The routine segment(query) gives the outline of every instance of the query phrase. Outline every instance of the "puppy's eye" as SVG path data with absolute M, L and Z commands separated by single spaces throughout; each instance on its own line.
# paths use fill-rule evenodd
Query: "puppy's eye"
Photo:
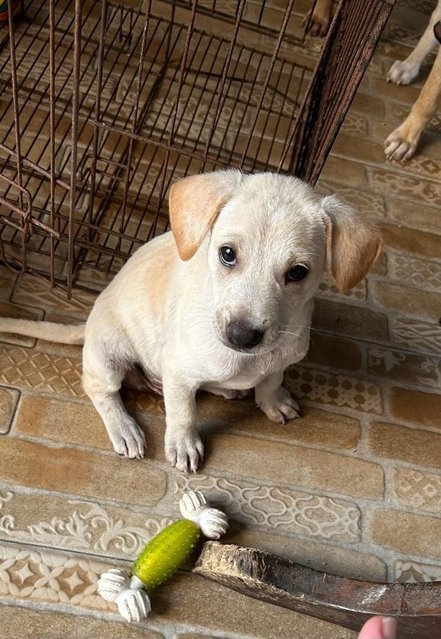
M 229 246 L 222 246 L 219 250 L 219 258 L 222 264 L 226 266 L 231 267 L 235 265 L 236 261 L 236 253 L 234 249 Z
M 292 282 L 296 282 L 300 281 L 306 277 L 309 271 L 308 267 L 302 264 L 297 264 L 288 271 L 285 276 L 285 283 Z

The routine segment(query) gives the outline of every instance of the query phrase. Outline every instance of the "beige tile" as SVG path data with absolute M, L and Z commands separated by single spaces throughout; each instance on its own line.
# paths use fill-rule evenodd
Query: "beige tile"
M 441 395 L 406 389 L 398 387 L 393 387 L 390 392 L 390 412 L 396 419 L 406 421 L 441 430 L 440 416 L 441 408 Z
M 361 459 L 298 446 L 289 446 L 285 444 L 225 434 L 213 434 L 208 441 L 206 461 L 204 471 L 208 473 L 219 471 L 254 480 L 263 480 L 270 476 L 273 482 L 288 485 L 329 491 L 352 497 L 382 498 L 383 492 L 383 473 L 379 466 Z
M 408 315 L 436 321 L 440 318 L 441 302 L 441 294 L 427 291 L 407 286 L 401 286 L 395 283 L 375 281 L 370 285 L 370 293 L 374 301 L 382 308 L 397 312 L 403 315 Z
M 368 164 L 385 164 L 385 159 L 383 145 L 371 141 L 367 139 L 362 139 L 358 136 L 350 135 L 342 132 L 338 136 L 332 148 L 332 154 L 341 157 L 353 159 Z
M 441 288 L 441 262 L 418 258 L 414 256 L 398 253 L 389 253 L 389 272 L 391 279 L 398 281 L 407 286 L 412 286 L 437 293 Z M 441 235 L 440 238 L 440 253 L 439 257 L 441 258 Z
M 54 606 L 62 604 L 64 608 L 73 606 L 78 609 L 82 608 L 97 611 L 113 611 L 113 605 L 103 600 L 96 592 L 96 586 L 99 575 L 111 566 L 103 562 L 76 555 L 40 550 L 22 545 L 6 543 L 0 545 L 0 596 L 16 604 L 28 600 L 38 604 L 45 604 L 49 611 L 50 605 Z
M 380 227 L 385 245 L 404 252 L 423 257 L 440 259 L 440 236 L 434 233 L 430 233 L 399 225 L 381 224 Z M 421 202 L 418 202 L 418 207 L 420 206 Z
M 90 402 L 71 402 L 45 397 L 25 395 L 22 399 L 14 424 L 14 432 L 22 433 L 34 437 L 43 437 L 54 441 L 106 450 L 112 450 L 111 444 L 107 432 L 101 419 L 93 406 Z M 153 411 L 147 412 L 137 406 L 131 400 L 127 404 L 128 411 L 143 429 L 146 439 L 146 458 L 164 460 L 164 446 L 163 446 L 165 427 L 163 419 L 158 419 Z M 151 409 L 150 394 L 147 394 L 147 402 Z M 144 398 L 140 392 L 139 397 Z
M 439 183 L 403 174 L 389 170 L 379 169 L 368 169 L 369 175 L 369 181 L 373 189 L 386 196 L 401 197 L 406 197 L 424 205 L 439 206 L 441 203 L 441 187 Z
M 388 198 L 387 207 L 387 218 L 398 226 L 408 227 L 409 238 L 412 232 L 410 229 L 417 229 L 424 232 L 430 232 L 436 234 L 441 234 L 441 220 L 439 214 L 439 209 L 435 207 L 425 206 L 420 203 L 416 207 L 414 202 L 408 201 L 404 199 L 392 198 Z
M 59 288 L 52 288 L 50 284 L 51 283 L 30 275 L 25 275 L 20 277 L 18 284 L 14 292 L 13 300 L 16 304 L 32 306 L 49 310 L 53 310 L 61 314 L 74 315 L 77 319 L 77 323 L 86 319 L 93 305 L 96 295 L 92 293 L 76 290 L 74 290 L 72 297 L 68 299 L 64 290 Z
M 0 439 L 0 455 L 3 462 L 3 480 L 7 482 L 94 498 L 125 502 L 129 497 L 131 503 L 145 506 L 155 504 L 164 496 L 166 488 L 166 477 L 163 471 L 154 467 L 145 460 L 130 460 L 119 458 L 116 454 L 106 455 L 71 448 L 47 446 L 6 436 Z
M 398 317 L 393 319 L 391 331 L 393 342 L 413 351 L 432 354 L 438 356 L 441 351 L 441 330 L 438 322 L 428 322 L 414 318 L 408 317 Z
M 139 554 L 148 540 L 180 516 L 177 504 L 173 503 L 169 513 L 163 514 L 152 513 L 148 505 L 137 504 L 135 510 L 131 504 L 130 495 L 126 495 L 124 507 L 111 506 L 50 493 L 34 489 L 31 494 L 24 488 L 14 486 L 0 493 L 0 502 L 2 517 L 8 522 L 8 526 L 0 526 L 0 538 L 4 541 L 47 547 L 89 554 L 102 555 L 131 560 Z
M 326 181 L 335 182 L 339 183 L 343 174 L 345 177 L 345 185 L 350 187 L 365 186 L 367 183 L 367 176 L 366 169 L 361 164 L 348 160 L 330 155 L 327 160 L 324 168 L 321 174 L 321 178 Z
M 347 337 L 360 338 L 375 341 L 379 340 L 384 341 L 388 339 L 388 320 L 385 314 L 375 312 L 368 308 L 352 305 L 339 303 L 329 300 L 317 299 L 315 303 L 315 308 L 313 316 L 313 327 L 321 331 L 333 334 L 342 335 Z
M 344 369 L 350 371 L 356 371 L 360 369 L 362 365 L 362 354 L 359 345 L 354 341 L 316 332 L 312 332 L 309 351 L 305 359 L 305 363 L 339 369 Z
M 5 387 L 0 387 L 0 434 L 7 433 L 10 427 L 20 395 L 18 391 Z
M 389 381 L 410 383 L 419 386 L 424 386 L 438 389 L 441 381 L 441 362 L 438 358 L 421 355 L 412 354 L 405 351 L 388 349 L 379 347 L 368 349 L 367 357 L 368 365 L 368 370 L 374 375 L 379 376 Z
M 413 583 L 418 582 L 422 582 L 441 581 L 441 565 L 435 565 L 424 562 L 420 562 L 413 560 L 400 559 L 394 562 L 394 577 L 396 581 Z
M 370 514 L 368 528 L 370 537 L 374 543 L 401 553 L 437 559 L 441 559 L 441 551 L 438 541 L 441 534 L 441 520 L 437 518 L 424 516 L 417 514 L 395 510 L 377 509 Z
M 422 469 L 427 467 L 437 469 L 441 468 L 441 435 L 436 433 L 397 425 L 389 423 L 375 423 L 370 426 L 368 434 L 368 442 L 370 449 L 376 456 L 386 458 L 393 460 L 406 462 L 417 465 Z
M 77 358 L 52 355 L 42 352 L 19 347 L 0 344 L 0 360 L 2 364 L 0 371 L 0 383 L 21 389 L 31 389 L 36 391 L 54 393 L 59 396 L 85 398 L 81 383 L 81 360 Z
M 285 376 L 285 384 L 288 390 L 298 398 L 341 407 L 348 407 L 358 410 L 380 414 L 383 409 L 383 404 L 380 387 L 374 383 L 359 377 L 351 377 L 294 365 L 288 370 Z
M 359 91 L 355 96 L 350 109 L 352 110 L 365 115 L 369 118 L 381 119 L 384 118 L 385 112 L 385 106 L 383 101 L 381 98 L 382 92 L 379 92 L 376 97 L 363 92 L 364 91 Z
M 393 490 L 395 495 L 399 502 L 410 507 L 432 512 L 436 514 L 441 514 L 441 476 L 433 473 L 404 468 L 394 468 L 393 485 Z
M 200 416 L 199 421 L 203 430 L 210 432 L 226 430 L 248 435 L 252 437 L 257 436 L 281 441 L 311 444 L 326 448 L 337 449 L 351 449 L 356 447 L 360 432 L 359 421 L 343 414 L 320 410 L 309 406 L 302 406 L 300 418 L 288 422 L 282 425 L 270 421 L 255 404 L 253 398 L 248 398 L 241 400 L 228 400 L 201 393 L 198 397 L 197 404 Z
M 319 540 L 345 541 L 351 543 L 359 541 L 361 533 L 361 514 L 357 504 L 345 500 L 329 498 L 321 494 L 295 490 L 279 485 L 271 485 L 262 478 L 258 485 L 235 478 L 227 478 L 199 474 L 194 476 L 179 474 L 176 483 L 176 500 L 180 499 L 185 490 L 200 490 L 210 496 L 210 500 L 227 513 L 233 527 L 241 529 L 255 529 L 282 534 L 303 534 Z
M 161 639 L 164 635 L 145 628 L 140 628 L 135 625 L 130 625 L 123 621 L 102 620 L 83 615 L 79 617 L 61 612 L 43 611 L 14 606 L 2 605 L 2 629 L 0 633 L 8 632 L 2 636 L 17 637 L 24 639 L 65 639 L 69 638 L 84 639 L 103 637 L 110 639 Z

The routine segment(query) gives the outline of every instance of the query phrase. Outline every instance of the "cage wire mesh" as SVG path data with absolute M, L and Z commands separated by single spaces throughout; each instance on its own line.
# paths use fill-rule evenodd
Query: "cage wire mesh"
M 98 290 L 140 245 L 168 228 L 167 197 L 170 183 L 187 174 L 235 166 L 247 171 L 271 170 L 294 174 L 315 182 L 395 0 L 341 0 L 319 59 L 304 55 L 305 17 L 313 4 L 303 0 L 145 0 L 139 8 L 135 3 L 85 0 L 10 0 L 6 20 L 0 31 L 0 260 L 8 266 L 42 275 L 71 291 L 73 285 Z

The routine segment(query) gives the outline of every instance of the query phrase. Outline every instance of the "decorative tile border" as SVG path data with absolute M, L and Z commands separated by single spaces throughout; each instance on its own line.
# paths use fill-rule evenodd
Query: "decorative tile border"
M 62 553 L 42 552 L 12 544 L 0 544 L 0 596 L 17 600 L 26 599 L 34 602 L 56 604 L 66 604 L 99 611 L 114 611 L 114 606 L 103 600 L 96 592 L 96 587 L 99 576 L 108 568 L 107 564 L 79 557 L 71 557 Z
M 400 502 L 412 507 L 436 513 L 441 513 L 441 476 L 432 473 L 416 470 L 402 468 L 398 468 L 394 470 L 393 485 L 393 489 L 396 496 Z
M 441 565 L 437 565 L 422 563 L 414 561 L 400 560 L 394 562 L 394 577 L 395 581 L 411 583 L 422 582 L 429 582 L 441 580 Z
M 441 289 L 441 263 L 422 259 L 411 256 L 407 254 L 398 254 L 389 252 L 389 272 L 393 279 L 400 280 L 408 285 L 427 290 L 437 292 Z M 441 247 L 440 249 L 440 259 L 441 257 Z
M 421 180 L 418 176 L 399 174 L 391 171 L 376 169 L 370 171 L 370 182 L 373 188 L 384 194 L 411 198 L 419 202 L 423 202 L 440 207 L 441 205 L 441 187 L 438 181 Z
M 77 500 L 68 500 L 44 493 L 29 495 L 18 492 L 6 491 L 0 493 L 0 539 L 56 548 L 100 554 L 122 558 L 133 559 L 142 549 L 149 539 L 175 520 L 154 515 L 148 517 L 144 514 L 113 508 L 105 508 L 96 503 Z M 41 510 L 52 510 L 54 514 L 51 519 L 34 519 L 37 509 L 36 504 L 41 501 Z M 27 523 L 17 524 L 17 520 Z
M 346 406 L 357 410 L 381 414 L 384 410 L 379 386 L 363 379 L 319 371 L 295 365 L 288 370 L 285 376 L 285 383 L 288 389 L 298 398 L 339 406 Z
M 26 388 L 81 398 L 85 397 L 81 382 L 81 361 L 77 359 L 48 354 L 23 348 L 4 345 L 0 344 L 0 383 L 19 388 Z
M 415 352 L 423 352 L 436 355 L 441 354 L 441 327 L 437 324 L 407 317 L 398 317 L 393 320 L 391 329 L 392 333 L 393 342 L 404 346 Z
M 368 360 L 368 369 L 375 375 L 391 380 L 410 383 L 433 388 L 439 388 L 441 384 L 441 359 L 418 354 L 410 354 L 404 351 L 389 349 L 378 347 L 379 348 L 369 349 L 367 354 Z
M 246 481 L 225 479 L 201 474 L 193 476 L 179 474 L 176 481 L 176 498 L 178 499 L 184 490 L 203 490 L 213 496 L 213 501 L 223 505 L 231 518 L 243 524 L 247 524 L 256 528 L 279 533 L 302 534 L 310 537 L 350 542 L 357 542 L 360 538 L 360 512 L 357 505 L 346 501 L 284 488 L 262 485 L 258 486 Z

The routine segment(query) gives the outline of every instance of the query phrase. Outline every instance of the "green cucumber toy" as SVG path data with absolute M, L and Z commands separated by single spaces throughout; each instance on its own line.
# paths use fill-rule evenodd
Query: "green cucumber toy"
M 141 552 L 133 564 L 130 576 L 123 570 L 112 569 L 103 574 L 98 581 L 97 591 L 105 600 L 115 602 L 121 615 L 129 622 L 138 622 L 145 618 L 151 609 L 148 593 L 174 574 L 190 555 L 199 539 L 201 533 L 210 539 L 217 539 L 226 532 L 228 525 L 227 517 L 222 511 L 210 507 L 201 491 L 190 491 L 185 493 L 179 503 L 181 513 L 184 519 L 174 522 L 151 539 Z

